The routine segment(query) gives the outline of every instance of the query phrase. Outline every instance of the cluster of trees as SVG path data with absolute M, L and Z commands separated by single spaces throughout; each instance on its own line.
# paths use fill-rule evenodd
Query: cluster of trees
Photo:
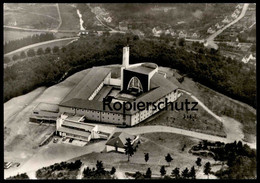
M 58 46 L 54 46 L 53 48 L 48 47 L 44 49 L 43 48 L 39 48 L 35 51 L 34 49 L 29 49 L 25 54 L 25 51 L 23 51 L 19 54 L 21 55 L 14 54 L 12 57 L 12 60 L 15 61 L 19 59 L 25 59 L 27 57 L 33 57 L 37 55 L 39 56 L 40 55 L 54 53 L 52 54 L 57 54 L 59 52 L 60 48 Z M 6 57 L 5 59 L 5 63 L 7 63 L 11 61 L 9 57 Z
M 170 179 L 170 178 L 181 179 L 190 179 L 188 178 L 195 179 L 196 177 L 196 171 L 194 166 L 191 167 L 190 171 L 188 170 L 190 169 L 186 168 L 180 173 L 179 167 L 178 169 L 177 167 L 171 172 L 171 176 L 165 176 L 167 172 L 166 171 L 165 166 L 161 166 L 160 173 L 162 177 Z M 125 152 L 128 156 L 128 162 L 130 154 L 132 156 L 136 151 L 134 148 L 134 144 L 131 143 L 131 139 L 130 138 L 126 138 L 127 141 L 125 145 Z M 152 172 L 150 168 L 148 168 L 145 174 L 140 173 L 139 171 L 134 174 L 133 177 L 135 177 L 137 179 L 151 178 Z M 208 161 L 204 166 L 204 174 L 209 176 L 211 169 L 211 165 Z M 165 160 L 168 164 L 168 166 L 172 165 L 170 164 L 173 159 L 171 155 L 169 153 L 165 156 Z M 149 153 L 144 153 L 144 159 L 146 163 L 148 162 L 149 158 Z M 201 162 L 201 158 L 197 158 L 196 162 L 195 162 L 198 167 L 202 166 Z
M 23 174 L 18 174 L 14 176 L 8 177 L 7 180 L 28 180 L 29 178 L 27 174 L 25 173 L 21 173 Z
M 83 163 L 79 160 L 74 161 L 76 162 L 69 162 L 71 163 L 66 162 L 56 163 L 55 164 L 48 167 L 44 167 L 36 171 L 36 176 L 38 179 L 55 178 L 63 176 L 64 176 L 62 172 L 59 172 L 56 177 L 56 174 L 52 174 L 52 172 L 57 171 L 61 171 L 65 170 L 70 171 L 78 171 L 82 164 Z
M 83 170 L 83 178 L 86 179 L 109 179 L 113 178 L 112 176 L 114 175 L 116 171 L 115 167 L 112 167 L 110 171 L 106 171 L 104 168 L 102 161 L 97 161 L 96 166 L 96 170 L 94 167 L 91 169 L 88 167 Z
M 56 55 L 56 59 L 50 57 L 46 59 L 46 56 L 42 56 L 38 58 L 33 58 L 28 61 L 32 64 L 30 67 L 35 68 L 37 64 L 41 63 L 36 70 L 39 72 L 33 70 L 29 72 L 32 77 L 48 72 L 48 75 L 52 75 L 52 78 L 58 81 L 61 76 L 65 73 L 68 72 L 67 76 L 79 71 L 90 67 L 111 64 L 121 64 L 122 60 L 122 49 L 127 43 L 130 47 L 130 62 L 131 64 L 143 62 L 153 62 L 159 65 L 173 68 L 201 83 L 228 96 L 246 103 L 256 108 L 256 78 L 255 74 L 243 66 L 243 63 L 222 56 L 213 50 L 206 54 L 198 52 L 197 53 L 189 52 L 182 48 L 167 44 L 163 41 L 138 39 L 133 40 L 133 36 L 127 38 L 120 34 L 114 34 L 107 38 L 101 37 L 87 37 L 86 39 L 82 39 L 69 45 Z M 49 63 L 55 72 L 47 71 L 43 69 L 41 64 L 44 64 Z M 10 93 L 24 93 L 15 91 L 17 90 L 24 90 L 24 88 L 15 89 Z M 38 83 L 43 86 L 46 82 L 46 80 L 40 80 Z M 16 70 L 15 67 L 24 67 L 26 66 L 12 66 L 12 70 Z M 24 76 L 20 76 L 18 80 L 24 80 Z M 30 90 L 34 89 L 36 87 L 30 84 L 31 85 Z M 4 95 L 10 95 L 13 97 L 16 95 L 7 93 Z M 5 101 L 11 98 L 5 96 Z M 54 62 L 58 57 L 60 61 Z M 38 61 L 44 58 L 44 61 L 40 62 Z M 7 81 L 12 83 L 18 81 Z M 7 74 L 5 69 L 5 74 Z
M 222 166 L 221 170 L 217 171 L 215 175 L 223 179 L 245 179 L 255 178 L 256 176 L 256 150 L 252 149 L 246 144 L 243 145 L 241 141 L 226 144 L 218 142 L 212 143 L 204 140 L 202 144 L 201 141 L 198 145 L 193 147 L 192 149 L 198 151 L 205 150 L 213 153 L 213 157 L 216 162 L 219 161 L 221 162 Z M 228 166 L 228 169 L 223 169 L 223 165 L 225 164 L 225 161 Z
M 252 149 L 246 144 L 243 145 L 241 141 L 236 142 L 236 141 L 233 143 L 229 143 L 224 146 L 216 148 L 210 148 L 210 152 L 211 150 L 215 155 L 214 159 L 217 161 L 225 162 L 226 162 L 229 167 L 228 169 L 223 171 L 222 169 L 216 173 L 216 175 L 223 179 L 227 178 L 228 179 L 252 179 L 256 178 L 256 150 Z
M 46 41 L 55 39 L 55 37 L 53 33 L 43 33 L 41 34 L 35 34 L 31 36 L 25 37 L 21 39 L 17 40 L 13 40 L 4 43 L 4 53 L 7 53 L 23 47 L 28 45 L 37 43 Z
M 196 179 L 196 173 L 202 165 L 201 163 L 202 159 L 198 157 L 195 163 L 198 168 L 196 170 L 194 165 L 190 169 L 190 171 L 187 167 L 181 171 L 180 172 L 180 168 L 176 167 L 177 168 L 173 169 L 169 176 L 168 174 L 167 176 L 167 170 L 166 172 L 165 166 L 161 166 L 160 171 L 161 178 L 168 179 Z M 138 171 L 134 174 L 132 176 L 136 179 L 138 179 L 151 178 L 152 174 L 152 172 L 151 168 L 148 168 L 146 172 L 146 173 L 143 174 Z M 204 174 L 208 176 L 209 179 L 209 175 L 211 172 L 211 166 L 210 162 L 208 162 L 204 164 L 203 170 Z M 168 153 L 167 156 L 165 156 L 166 161 L 169 163 L 172 159 L 170 155 Z M 147 153 L 145 153 L 145 161 L 147 162 L 149 158 L 149 154 Z

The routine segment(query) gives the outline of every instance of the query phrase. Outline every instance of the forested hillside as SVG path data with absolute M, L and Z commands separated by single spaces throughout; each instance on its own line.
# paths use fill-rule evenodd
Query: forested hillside
M 4 102 L 14 97 L 28 92 L 40 86 L 44 85 L 48 86 L 53 84 L 60 80 L 67 71 L 66 77 L 78 71 L 94 66 L 114 64 L 121 64 L 122 60 L 122 49 L 127 43 L 127 39 L 130 47 L 130 63 L 151 62 L 157 63 L 160 66 L 164 66 L 178 69 L 181 73 L 186 74 L 194 80 L 203 84 L 228 96 L 246 103 L 256 108 L 256 75 L 242 63 L 219 55 L 213 50 L 208 51 L 201 48 L 198 52 L 189 52 L 185 50 L 185 47 L 172 44 L 162 40 L 140 40 L 128 35 L 128 39 L 122 35 L 115 34 L 109 37 L 87 37 L 71 44 L 57 53 L 48 55 L 30 58 L 26 61 L 21 62 L 9 67 L 4 70 Z
M 5 42 L 4 47 L 4 53 L 7 53 L 23 47 L 29 45 L 41 42 L 55 39 L 55 35 L 54 37 L 53 33 L 45 33 L 41 34 L 34 34 L 33 36 L 29 36 L 18 40 L 14 40 L 7 42 Z

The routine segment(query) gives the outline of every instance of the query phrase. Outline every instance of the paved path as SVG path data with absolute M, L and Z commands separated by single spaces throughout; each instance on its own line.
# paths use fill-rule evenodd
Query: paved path
M 17 30 L 26 31 L 41 32 L 55 32 L 55 30 L 45 29 L 36 29 L 24 28 L 20 27 L 10 26 L 4 25 L 4 28 L 8 28 Z
M 87 168 L 86 164 L 85 166 L 84 163 L 82 163 L 82 164 L 79 171 L 76 179 L 82 179 L 83 177 L 83 172 L 85 168 Z
M 4 54 L 4 56 L 9 56 L 16 53 L 29 49 L 34 47 L 43 45 L 52 43 L 66 40 L 74 40 L 80 38 L 78 37 L 71 37 L 69 38 L 55 39 L 53 40 L 42 42 L 29 45 L 18 49 L 8 53 Z
M 203 104 L 203 102 L 202 102 L 196 97 L 189 92 L 186 91 L 182 89 L 180 89 L 178 90 L 187 94 L 196 101 L 197 101 L 199 105 L 211 115 L 216 119 L 221 122 L 223 122 L 221 118 L 211 111 L 208 107 Z
M 49 32 L 56 33 L 57 31 L 57 30 L 49 29 L 35 29 L 25 28 L 13 26 L 10 26 L 4 25 L 4 28 L 15 29 L 13 30 L 22 31 L 37 32 Z M 80 31 L 75 29 L 73 30 L 74 29 L 69 30 L 65 30 L 59 29 L 61 30 L 58 30 L 58 32 L 67 33 L 77 33 Z
M 187 136 L 204 140 L 214 141 L 218 141 L 226 143 L 234 142 L 234 140 L 232 139 L 225 138 L 212 135 L 191 131 L 173 127 L 157 125 L 153 126 L 147 126 L 137 127 L 127 128 L 122 130 L 117 128 L 115 131 L 122 131 L 126 132 L 130 134 L 137 135 L 147 133 L 164 132 L 169 133 L 173 133 Z M 254 143 L 250 143 L 242 142 L 247 144 L 252 148 L 256 148 L 256 144 Z

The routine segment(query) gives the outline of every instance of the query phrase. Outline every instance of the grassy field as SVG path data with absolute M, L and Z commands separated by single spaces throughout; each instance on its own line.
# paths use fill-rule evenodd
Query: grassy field
M 252 142 L 253 138 L 255 142 L 256 128 L 256 110 L 248 105 L 238 101 L 232 99 L 198 83 L 189 78 L 185 77 L 184 82 L 180 83 L 175 79 L 181 76 L 176 70 L 167 68 L 162 68 L 167 74 L 168 79 L 181 88 L 186 90 L 190 92 L 206 105 L 206 106 L 216 114 L 220 116 L 227 116 L 233 118 L 242 124 L 242 130 L 245 136 L 245 141 Z
M 43 29 L 52 29 L 57 27 L 59 23 L 57 8 L 55 4 L 29 3 L 22 3 L 18 4 L 10 3 L 6 3 L 4 7 L 4 25 L 14 26 L 26 28 Z
M 103 163 L 105 168 L 109 170 L 114 166 L 118 171 L 129 172 L 134 172 L 139 171 L 145 173 L 148 167 L 150 167 L 153 175 L 160 176 L 160 169 L 162 165 L 166 166 L 166 169 L 168 176 L 175 167 L 179 167 L 181 171 L 187 167 L 190 169 L 193 166 L 195 166 L 195 162 L 198 157 L 188 153 L 188 150 L 194 145 L 198 143 L 198 140 L 184 136 L 175 134 L 167 133 L 149 133 L 141 136 L 141 143 L 138 148 L 136 153 L 130 158 L 130 162 L 127 162 L 127 156 L 122 153 L 111 152 L 93 153 L 88 154 L 78 157 L 72 159 L 72 161 L 79 159 L 84 163 L 90 167 L 95 167 L 96 161 L 100 159 Z M 169 152 L 173 159 L 170 165 L 165 161 L 165 157 Z M 202 164 L 208 161 L 213 162 L 214 160 L 210 158 L 202 158 Z M 149 153 L 149 159 L 147 163 L 145 162 L 144 157 L 144 153 Z M 183 152 L 182 150 L 184 144 L 187 145 Z
M 199 105 L 197 106 L 198 110 L 199 111 L 175 111 L 177 110 L 171 111 L 170 107 L 169 106 L 168 111 L 163 111 L 159 116 L 154 119 L 150 120 L 149 119 L 137 125 L 137 126 L 156 125 L 170 126 L 189 130 L 208 134 L 213 135 L 224 137 L 226 136 L 222 123 L 214 118 L 200 106 Z M 177 100 L 178 104 L 178 108 L 179 107 L 181 106 L 180 102 L 185 102 L 185 99 L 188 99 L 189 103 L 194 101 L 191 97 L 186 94 L 184 94 Z M 193 118 L 188 118 L 191 116 Z
M 80 24 L 79 19 L 76 8 L 70 5 L 71 4 L 66 4 L 60 3 L 59 6 L 60 11 L 61 15 L 62 23 L 59 29 L 62 30 L 80 30 Z

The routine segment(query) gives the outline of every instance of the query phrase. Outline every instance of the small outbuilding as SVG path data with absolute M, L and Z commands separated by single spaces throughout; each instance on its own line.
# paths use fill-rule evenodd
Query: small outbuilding
M 124 153 L 125 151 L 124 146 L 126 143 L 127 142 L 126 139 L 129 138 L 132 140 L 132 144 L 134 144 L 139 138 L 139 136 L 130 135 L 130 134 L 123 132 L 115 132 L 108 140 L 106 144 L 106 151 L 108 152 L 113 151 L 120 152 Z

